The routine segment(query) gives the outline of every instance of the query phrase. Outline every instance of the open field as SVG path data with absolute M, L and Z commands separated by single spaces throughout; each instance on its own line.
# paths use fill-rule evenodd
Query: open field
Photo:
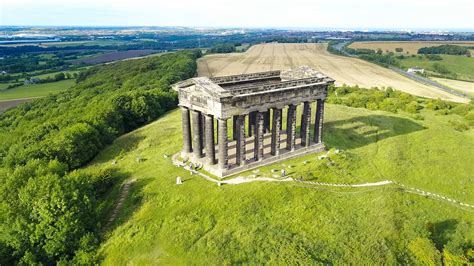
M 256 182 L 237 185 L 216 185 L 173 165 L 170 158 L 162 155 L 176 153 L 181 149 L 180 112 L 175 110 L 151 124 L 121 137 L 97 156 L 85 170 L 93 172 L 112 167 L 123 176 L 122 182 L 116 185 L 116 189 L 130 180 L 135 180 L 129 189 L 122 208 L 99 250 L 104 265 L 142 264 L 254 264 L 290 262 L 336 264 L 376 265 L 381 264 L 418 264 L 409 247 L 417 238 L 429 238 L 440 251 L 457 233 L 467 243 L 474 240 L 474 231 L 471 225 L 474 221 L 474 212 L 468 209 L 404 191 L 394 186 L 351 189 L 309 186 L 291 182 L 277 183 Z M 329 147 L 344 150 L 340 155 L 333 158 L 334 165 L 318 159 L 315 154 L 261 168 L 257 175 L 263 177 L 272 175 L 271 169 L 287 168 L 287 173 L 292 177 L 322 182 L 359 183 L 391 180 L 474 204 L 472 175 L 474 165 L 467 163 L 474 155 L 474 135 L 472 131 L 461 133 L 448 126 L 448 121 L 456 116 L 439 116 L 428 110 L 422 111 L 425 121 L 415 121 L 403 115 L 327 104 L 325 112 L 324 140 Z M 184 185 L 175 185 L 176 176 L 182 176 Z M 143 157 L 143 162 L 137 163 L 136 157 Z M 428 138 L 431 145 L 425 145 Z
M 461 81 L 449 79 L 439 78 L 430 78 L 442 84 L 462 92 L 472 97 L 474 97 L 474 82 Z
M 11 100 L 27 98 L 41 97 L 46 96 L 52 93 L 56 93 L 67 89 L 71 87 L 75 84 L 75 80 L 71 79 L 70 80 L 66 80 L 55 82 L 39 84 L 24 85 L 14 88 L 8 90 L 4 90 L 0 91 L 0 101 L 5 100 Z
M 415 95 L 433 98 L 439 98 L 459 102 L 466 102 L 466 99 L 441 91 L 436 88 L 422 84 L 402 76 L 390 70 L 368 62 L 359 59 L 334 55 L 326 51 L 327 44 L 282 44 L 274 43 L 270 44 L 252 46 L 250 49 L 243 53 L 221 54 L 217 54 L 206 56 L 198 60 L 198 76 L 217 76 L 246 73 L 279 69 L 286 69 L 302 65 L 308 65 L 335 79 L 337 85 L 345 84 L 350 85 L 357 85 L 368 88 L 373 87 L 392 87 Z
M 443 59 L 438 61 L 433 61 L 429 60 L 425 57 L 420 57 L 418 56 L 414 57 L 408 56 L 403 59 L 398 59 L 402 68 L 407 69 L 411 67 L 420 67 L 435 72 L 434 64 L 441 65 L 451 73 L 456 74 L 456 78 L 463 80 L 469 80 L 474 81 L 474 58 L 472 57 L 449 55 L 440 55 Z
M 453 44 L 463 46 L 474 46 L 474 41 L 471 42 L 467 41 L 431 41 L 427 42 L 415 41 L 400 41 L 396 42 L 384 41 L 375 41 L 373 42 L 355 42 L 350 45 L 349 44 L 349 48 L 358 49 L 362 48 L 376 50 L 380 48 L 384 53 L 387 51 L 396 53 L 395 48 L 403 48 L 403 54 L 406 54 L 407 51 L 409 55 L 410 54 L 417 54 L 418 49 L 425 47 L 439 46 L 445 44 Z

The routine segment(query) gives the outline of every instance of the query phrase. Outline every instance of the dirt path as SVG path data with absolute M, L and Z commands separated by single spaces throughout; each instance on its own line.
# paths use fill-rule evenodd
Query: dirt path
M 124 202 L 127 197 L 128 196 L 131 185 L 137 180 L 133 179 L 130 179 L 132 180 L 129 180 L 123 184 L 120 191 L 120 195 L 115 207 L 113 210 L 105 227 L 105 229 L 108 229 L 115 220 L 117 217 L 123 206 Z
M 238 176 L 232 179 L 220 180 L 215 179 L 194 169 L 193 169 L 178 159 L 179 153 L 172 156 L 172 162 L 176 167 L 181 167 L 195 175 L 198 175 L 209 181 L 220 185 L 224 184 L 231 185 L 236 185 L 253 182 L 295 182 L 311 186 L 340 187 L 352 188 L 373 187 L 378 187 L 392 185 L 400 186 L 404 192 L 417 194 L 423 196 L 443 201 L 449 203 L 454 204 L 459 207 L 467 207 L 474 210 L 474 204 L 469 204 L 444 196 L 412 187 L 390 180 L 386 180 L 374 182 L 355 184 L 333 183 L 328 183 L 307 181 L 296 179 L 289 177 L 285 178 L 267 177 L 260 177 Z

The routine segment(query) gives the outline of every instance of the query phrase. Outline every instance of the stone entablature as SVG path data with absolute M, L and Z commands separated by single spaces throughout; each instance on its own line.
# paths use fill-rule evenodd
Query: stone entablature
M 313 151 L 319 150 L 324 147 L 322 143 L 323 111 L 328 87 L 334 80 L 308 67 L 300 67 L 295 69 L 284 71 L 271 71 L 211 78 L 203 77 L 193 78 L 176 84 L 172 87 L 179 92 L 179 104 L 182 109 L 183 131 L 183 155 L 197 162 L 205 162 L 204 167 L 208 171 L 221 177 L 254 167 L 266 162 L 272 162 Z M 227 129 L 228 121 L 232 121 L 234 147 L 232 156 L 235 156 L 235 164 L 229 166 L 229 141 L 227 135 Z M 301 104 L 303 108 L 301 120 L 300 134 L 296 135 L 296 107 Z M 264 153 L 265 134 L 269 135 L 272 159 Z M 311 128 L 311 105 L 316 101 L 315 120 L 314 126 Z M 282 130 L 282 114 L 285 107 L 287 111 L 286 130 Z M 252 147 L 254 155 L 247 159 L 249 150 L 247 146 Z M 280 146 L 285 146 L 287 152 L 281 153 Z M 283 145 L 281 141 L 282 137 L 287 137 Z M 313 128 L 314 133 L 312 140 L 310 132 Z M 213 125 L 216 118 L 217 124 L 216 129 Z M 216 130 L 219 137 L 213 136 Z M 301 146 L 305 149 L 297 151 Z M 217 150 L 217 162 L 215 156 Z

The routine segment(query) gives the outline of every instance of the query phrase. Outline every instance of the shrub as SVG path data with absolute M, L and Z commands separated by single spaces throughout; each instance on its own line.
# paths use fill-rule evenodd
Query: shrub
M 405 105 L 405 111 L 411 113 L 417 113 L 420 107 L 418 103 L 415 101 L 413 101 Z
M 396 113 L 398 109 L 404 108 L 403 107 L 403 105 L 399 99 L 393 98 L 385 98 L 380 105 L 380 107 L 382 110 L 391 112 Z
M 458 131 L 462 132 L 468 130 L 469 130 L 469 126 L 465 123 L 460 121 L 454 120 L 450 120 L 449 122 L 452 128 Z
M 474 126 L 474 111 L 469 111 L 471 112 L 467 113 L 464 117 L 468 122 L 469 125 Z
M 433 242 L 426 238 L 416 238 L 408 243 L 408 248 L 413 254 L 421 264 L 428 265 L 441 265 L 441 256 L 440 252 L 436 248 Z
M 441 56 L 437 55 L 427 54 L 426 57 L 428 60 L 433 61 L 441 61 L 443 58 Z
M 448 68 L 443 65 L 442 65 L 438 63 L 434 63 L 432 66 L 433 70 L 441 74 L 449 74 L 450 72 Z

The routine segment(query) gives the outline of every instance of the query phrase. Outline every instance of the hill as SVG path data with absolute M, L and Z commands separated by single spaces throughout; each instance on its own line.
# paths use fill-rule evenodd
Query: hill
M 155 119 L 177 105 L 177 94 L 170 89 L 170 84 L 193 76 L 196 71 L 196 58 L 201 54 L 196 51 L 182 51 L 161 56 L 134 60 L 90 68 L 79 75 L 77 85 L 65 91 L 26 103 L 0 114 L 0 264 L 22 263 L 27 264 L 53 264 L 63 261 L 80 260 L 98 244 L 104 216 L 109 211 L 105 199 L 115 181 L 115 175 L 109 172 L 83 173 L 74 170 L 86 164 L 117 137 Z
M 326 43 L 291 44 L 272 43 L 253 46 L 244 53 L 221 54 L 204 56 L 198 60 L 198 74 L 201 76 L 215 76 L 246 73 L 279 69 L 287 69 L 302 65 L 307 65 L 312 67 L 335 79 L 338 86 L 345 84 L 350 86 L 357 85 L 365 88 L 378 87 L 389 87 L 419 96 L 434 98 L 439 98 L 459 102 L 466 102 L 466 99 L 441 91 L 438 89 L 412 80 L 400 75 L 393 71 L 360 59 L 334 55 L 328 52 Z
M 347 188 L 328 187 L 295 182 L 261 182 L 219 186 L 172 165 L 170 155 L 181 149 L 180 110 L 174 110 L 152 123 L 119 138 L 96 157 L 84 171 L 95 172 L 110 169 L 120 174 L 122 180 L 115 188 L 117 199 L 121 185 L 131 184 L 120 211 L 97 253 L 105 265 L 136 264 L 233 264 L 290 263 L 313 264 L 415 264 L 426 261 L 439 264 L 442 253 L 445 263 L 465 260 L 474 239 L 474 210 L 446 200 L 419 195 L 396 185 L 377 187 Z M 460 132 L 453 129 L 449 121 L 460 118 L 455 114 L 444 115 L 426 108 L 419 113 L 424 120 L 413 120 L 409 114 L 402 112 L 398 114 L 328 104 L 325 113 L 324 141 L 331 149 L 341 149 L 340 153 L 331 153 L 330 160 L 318 160 L 316 154 L 261 168 L 257 175 L 261 177 L 272 177 L 271 169 L 287 168 L 289 176 L 310 181 L 353 184 L 389 180 L 472 204 L 474 204 L 472 174 L 474 166 L 468 162 L 474 155 L 474 130 Z M 175 185 L 176 176 L 182 176 L 184 185 Z M 252 171 L 241 176 L 255 175 Z

